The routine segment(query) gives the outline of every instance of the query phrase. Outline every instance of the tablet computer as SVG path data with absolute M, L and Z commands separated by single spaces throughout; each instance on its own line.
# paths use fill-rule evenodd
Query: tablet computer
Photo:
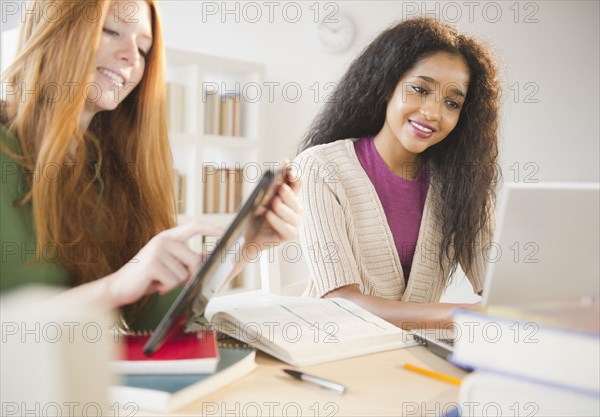
M 244 243 L 244 239 L 248 232 L 253 233 L 259 229 L 264 219 L 264 214 L 268 209 L 278 188 L 285 180 L 287 176 L 287 169 L 265 171 L 252 193 L 241 207 L 234 219 L 217 243 L 213 252 L 205 259 L 174 301 L 165 315 L 159 323 L 144 347 L 144 354 L 151 355 L 157 351 L 170 336 L 181 331 L 191 317 L 203 315 L 205 308 L 212 296 L 232 278 L 231 274 L 240 257 Z

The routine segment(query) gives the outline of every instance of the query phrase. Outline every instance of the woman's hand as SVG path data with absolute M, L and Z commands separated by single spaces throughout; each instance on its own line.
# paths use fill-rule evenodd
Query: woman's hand
M 297 237 L 302 211 L 297 195 L 301 186 L 300 176 L 293 169 L 287 172 L 287 181 L 283 184 L 279 186 L 273 199 L 271 206 L 264 215 L 266 220 L 261 225 L 257 231 L 252 231 L 247 235 L 245 244 L 247 249 L 256 248 L 264 249 L 275 243 L 279 243 L 291 240 Z M 287 164 L 287 161 L 283 161 L 283 165 Z
M 202 256 L 188 247 L 185 242 L 196 235 L 220 235 L 222 231 L 221 227 L 210 226 L 197 223 L 190 223 L 166 230 L 158 234 L 147 243 L 130 261 L 119 270 L 105 278 L 107 282 L 107 291 L 113 307 L 117 307 L 135 302 L 144 295 L 156 292 L 164 294 L 180 286 L 189 280 L 200 264 Z

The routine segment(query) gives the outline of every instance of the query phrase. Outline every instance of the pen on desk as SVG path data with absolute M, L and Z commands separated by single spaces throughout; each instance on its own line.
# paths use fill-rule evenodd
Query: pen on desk
M 425 375 L 444 381 L 450 383 L 457 385 L 461 385 L 461 380 L 457 378 L 446 375 L 433 371 L 418 367 L 412 364 L 404 363 L 403 368 Z
M 347 387 L 338 383 L 316 376 L 293 370 L 289 369 L 284 369 L 283 371 L 296 379 L 307 382 L 312 383 L 319 386 L 336 391 L 340 393 L 344 393 L 347 391 Z

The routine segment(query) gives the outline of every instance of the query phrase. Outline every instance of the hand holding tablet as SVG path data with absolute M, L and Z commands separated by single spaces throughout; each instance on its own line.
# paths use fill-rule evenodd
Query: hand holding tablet
M 183 331 L 183 327 L 192 315 L 192 305 L 195 315 L 202 315 L 209 300 L 232 276 L 231 272 L 234 267 L 233 257 L 240 251 L 247 242 L 259 243 L 276 242 L 292 238 L 296 235 L 300 209 L 295 194 L 299 187 L 299 181 L 294 181 L 290 169 L 265 172 L 248 198 L 242 206 L 234 219 L 217 244 L 213 253 L 209 255 L 183 289 L 160 322 L 145 346 L 143 351 L 148 355 L 152 355 L 170 335 Z

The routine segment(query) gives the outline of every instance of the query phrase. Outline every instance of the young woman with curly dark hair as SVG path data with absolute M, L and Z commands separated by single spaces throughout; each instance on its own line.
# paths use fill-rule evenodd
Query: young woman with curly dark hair
M 350 66 L 331 98 L 308 131 L 296 162 L 305 177 L 301 198 L 305 210 L 301 227 L 301 240 L 309 259 L 311 275 L 306 294 L 315 297 L 343 297 L 351 300 L 377 315 L 401 327 L 427 327 L 450 324 L 452 310 L 462 304 L 443 304 L 438 301 L 458 265 L 464 270 L 476 293 L 482 291 L 486 254 L 493 223 L 493 204 L 495 196 L 499 91 L 495 65 L 490 54 L 480 42 L 451 26 L 432 19 L 418 18 L 402 22 L 381 33 Z

